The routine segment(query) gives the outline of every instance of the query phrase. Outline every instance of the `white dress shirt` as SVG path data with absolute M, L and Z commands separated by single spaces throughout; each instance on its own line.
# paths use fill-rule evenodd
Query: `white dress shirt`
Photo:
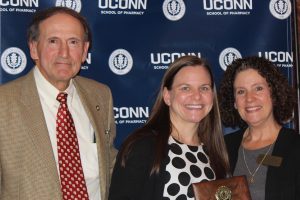
M 68 93 L 67 101 L 68 107 L 73 118 L 75 124 L 76 132 L 78 139 L 81 160 L 85 179 L 90 200 L 100 200 L 100 185 L 99 172 L 97 151 L 97 147 L 95 141 L 94 129 L 91 124 L 84 108 L 81 102 L 75 87 L 71 79 L 68 89 L 62 92 Z M 56 163 L 58 173 L 59 173 L 58 162 L 57 144 L 56 131 L 56 117 L 59 105 L 59 103 L 56 98 L 60 91 L 57 89 L 50 83 L 46 80 L 37 67 L 35 67 L 34 72 L 34 76 L 36 83 L 45 119 L 49 134 Z

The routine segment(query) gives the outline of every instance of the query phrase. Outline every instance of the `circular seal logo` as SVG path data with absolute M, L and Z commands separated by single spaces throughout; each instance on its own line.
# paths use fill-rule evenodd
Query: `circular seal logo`
M 292 11 L 291 4 L 290 0 L 271 0 L 269 5 L 269 9 L 272 15 L 278 19 L 285 19 L 289 17 Z
M 184 16 L 186 9 L 185 5 L 183 0 L 165 0 L 163 4 L 163 12 L 166 18 L 172 21 L 176 21 L 180 19 Z
M 21 73 L 25 68 L 27 64 L 27 59 L 25 54 L 21 49 L 14 47 L 12 47 L 7 49 L 2 53 L 1 60 L 1 65 L 4 70 L 5 71 L 10 74 L 15 75 Z
M 82 5 L 80 0 L 57 0 L 55 6 L 58 7 L 66 7 L 74 10 L 79 13 L 81 10 Z
M 109 58 L 109 66 L 112 72 L 113 72 L 118 75 L 124 75 L 128 73 L 132 68 L 133 64 L 133 60 L 131 55 L 127 50 L 123 49 L 116 49 L 118 50 L 113 51 Z
M 228 65 L 230 65 L 235 59 L 240 58 L 242 57 L 240 53 L 237 49 L 230 47 L 225 49 L 220 53 L 219 58 L 219 63 L 222 69 L 225 71 Z
M 217 190 L 215 194 L 216 199 L 219 200 L 231 200 L 232 198 L 232 196 L 230 188 L 229 188 L 225 186 L 220 186 Z

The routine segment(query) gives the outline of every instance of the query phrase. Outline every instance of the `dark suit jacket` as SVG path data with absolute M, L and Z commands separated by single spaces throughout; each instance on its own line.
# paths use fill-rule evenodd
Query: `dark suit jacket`
M 293 130 L 285 128 L 282 128 L 279 133 L 278 137 L 275 143 L 273 150 L 272 155 L 284 158 L 280 167 L 275 167 L 269 166 L 267 172 L 267 176 L 265 188 L 265 200 L 293 200 L 300 199 L 300 135 Z M 238 150 L 241 144 L 243 136 L 244 130 L 240 130 L 231 134 L 225 135 L 225 140 L 229 156 L 232 174 L 234 170 L 236 165 L 238 154 Z
M 32 70 L 29 74 L 6 84 L 0 86 L 0 189 L 0 200 L 57 200 L 61 199 L 60 183 L 56 165 L 48 132 L 36 86 Z M 113 167 L 116 151 L 111 144 L 115 136 L 115 126 L 113 117 L 112 96 L 109 88 L 104 85 L 82 77 L 75 77 L 74 84 L 89 118 L 95 132 L 96 137 L 99 165 L 99 176 L 101 183 L 101 199 L 107 199 L 109 183 L 110 183 L 110 173 Z M 105 129 L 111 129 L 110 134 L 105 133 Z
M 109 195 L 109 200 L 158 200 L 162 199 L 164 186 L 164 177 L 162 172 L 165 172 L 166 164 L 165 160 L 161 165 L 160 174 L 154 174 L 150 176 L 150 171 L 152 167 L 155 151 L 155 139 L 154 135 L 152 136 L 148 136 L 135 142 L 132 149 L 129 154 L 125 167 L 121 167 L 121 158 L 118 154 L 116 164 L 114 168 L 110 190 Z

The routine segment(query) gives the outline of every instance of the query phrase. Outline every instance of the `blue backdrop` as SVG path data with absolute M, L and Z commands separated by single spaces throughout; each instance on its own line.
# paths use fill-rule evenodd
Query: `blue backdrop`
M 276 64 L 288 78 L 292 85 L 297 81 L 292 79 L 296 70 L 293 64 L 293 51 L 294 47 L 293 28 L 293 13 L 294 1 L 288 0 L 160 0 L 95 0 L 91 1 L 67 0 L 0 0 L 0 15 L 1 33 L 0 54 L 1 58 L 0 77 L 0 84 L 13 80 L 27 73 L 33 66 L 29 53 L 26 41 L 26 28 L 33 14 L 41 9 L 53 6 L 63 6 L 71 8 L 85 16 L 90 23 L 93 35 L 93 45 L 86 61 L 82 66 L 81 75 L 106 83 L 111 87 L 114 99 L 115 118 L 117 125 L 117 147 L 132 130 L 142 125 L 148 118 L 162 77 L 169 64 L 180 56 L 190 54 L 207 58 L 212 66 L 217 85 L 227 65 L 237 58 L 252 55 L 259 55 L 267 58 Z

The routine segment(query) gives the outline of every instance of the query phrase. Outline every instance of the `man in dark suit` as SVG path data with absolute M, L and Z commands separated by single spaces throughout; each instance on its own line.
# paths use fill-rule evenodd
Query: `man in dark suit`
M 112 97 L 110 89 L 105 85 L 89 79 L 77 76 L 83 62 L 85 61 L 91 40 L 90 30 L 86 21 L 81 15 L 71 9 L 60 7 L 54 7 L 42 11 L 36 14 L 28 30 L 28 42 L 31 56 L 36 65 L 28 74 L 9 83 L 0 86 L 0 200 L 44 200 L 75 199 L 77 190 L 81 193 L 87 191 L 86 196 L 78 199 L 103 200 L 107 199 L 110 177 L 114 162 L 116 151 L 113 146 L 113 140 L 115 136 L 115 126 L 114 122 Z M 77 183 L 70 183 L 74 188 L 65 195 L 64 170 L 65 166 L 60 165 L 66 160 L 61 160 L 61 149 L 58 137 L 59 126 L 57 120 L 58 111 L 61 105 L 56 99 L 59 93 L 66 95 L 67 109 L 71 114 L 72 122 L 76 127 L 71 132 L 76 136 L 74 140 L 77 145 L 80 166 L 75 167 L 68 164 L 70 173 L 74 173 L 73 169 L 80 169 L 83 179 L 80 184 L 85 187 L 81 192 Z M 66 149 L 66 154 L 71 160 L 78 159 L 72 157 L 67 142 Z M 67 176 L 73 179 L 72 174 Z M 63 128 L 69 129 L 64 124 Z

